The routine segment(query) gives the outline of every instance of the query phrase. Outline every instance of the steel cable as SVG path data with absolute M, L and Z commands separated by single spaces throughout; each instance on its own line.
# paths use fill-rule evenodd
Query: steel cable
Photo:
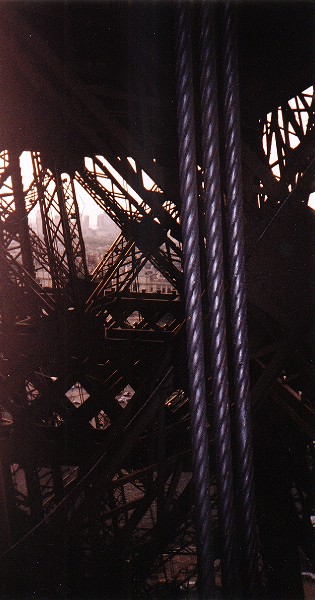
M 201 599 L 215 598 L 211 518 L 210 485 L 205 381 L 204 362 L 204 349 L 200 272 L 199 238 L 195 141 L 194 110 L 192 79 L 192 58 L 189 15 L 189 6 L 185 3 L 180 3 L 177 12 L 177 92 L 178 114 L 179 155 L 180 171 L 181 217 L 183 244 L 183 269 L 185 300 L 190 402 L 195 502 L 196 539 L 198 562 L 198 590 Z
M 212 399 L 214 418 L 215 441 L 221 538 L 221 565 L 223 592 L 225 597 L 234 597 L 236 590 L 235 514 L 234 509 L 234 493 L 229 401 L 225 301 L 223 255 L 222 212 L 220 174 L 218 122 L 216 64 L 213 19 L 213 7 L 207 3 L 203 5 L 201 12 L 201 37 L 200 41 L 201 59 L 201 109 L 204 177 L 205 227 L 207 277 L 207 291 L 210 325 L 210 346 L 212 389 Z
M 254 487 L 252 455 L 252 439 L 250 413 L 249 370 L 245 282 L 245 263 L 243 221 L 240 126 L 239 113 L 239 97 L 237 67 L 237 46 L 235 12 L 235 6 L 227 4 L 224 10 L 223 53 L 224 134 L 226 199 L 226 215 L 228 228 L 231 324 L 233 352 L 234 390 L 234 409 L 233 413 L 237 453 L 236 464 L 237 492 L 243 527 L 243 577 L 245 584 L 244 594 L 249 598 L 254 598 L 257 590 L 258 558 L 257 545 L 257 530 L 255 512 Z

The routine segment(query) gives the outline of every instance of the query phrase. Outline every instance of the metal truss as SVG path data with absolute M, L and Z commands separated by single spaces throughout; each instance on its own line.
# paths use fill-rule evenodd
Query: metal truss
M 263 145 L 268 162 L 272 172 L 276 178 L 285 181 L 290 192 L 297 183 L 299 178 L 305 169 L 305 163 L 301 159 L 306 146 L 311 147 L 314 134 L 314 112 L 315 102 L 313 85 L 311 87 L 292 98 L 286 103 L 267 115 L 267 121 L 263 129 Z M 304 147 L 301 153 L 301 143 Z
M 94 163 L 93 172 L 86 169 L 82 172 L 76 174 L 76 179 L 95 201 L 113 220 L 120 228 L 124 237 L 132 237 L 140 251 L 147 255 L 150 260 L 163 275 L 174 287 L 179 288 L 181 279 L 181 251 L 180 246 L 165 230 L 154 213 L 138 195 L 132 195 L 132 190 L 124 189 L 123 185 L 113 178 L 99 160 Z M 178 225 L 175 218 L 172 226 Z M 125 189 L 129 185 L 124 183 Z
M 18 155 L 10 150 L 0 153 L 0 201 L 1 348 L 0 377 L 3 406 L 18 426 L 18 434 L 1 440 L 6 485 L 11 504 L 7 509 L 12 530 L 11 546 L 1 559 L 4 573 L 22 560 L 32 576 L 38 568 L 54 593 L 57 582 L 48 575 L 63 569 L 62 558 L 52 553 L 54 545 L 60 546 L 66 531 L 73 560 L 69 567 L 72 589 L 85 578 L 96 590 L 106 577 L 118 588 L 123 578 L 130 588 L 125 595 L 145 590 L 154 598 L 161 588 L 195 594 L 196 577 L 196 555 L 191 475 L 186 367 L 184 358 L 180 210 L 178 200 L 165 190 L 158 165 L 140 151 L 127 132 L 88 95 L 84 85 L 70 78 L 69 83 L 83 108 L 98 121 L 100 136 L 90 131 L 85 113 L 80 129 L 93 145 L 104 149 L 104 157 L 96 155 L 86 161 L 86 167 L 66 176 L 45 166 L 40 153 L 32 151 L 33 179 L 27 190 L 23 189 Z M 284 215 L 291 199 L 297 205 L 306 203 L 313 184 L 313 179 L 314 95 L 308 89 L 271 113 L 259 123 L 259 135 L 243 144 L 245 211 L 251 230 L 249 256 L 281 206 Z M 314 433 L 311 392 L 302 375 L 308 368 L 304 344 L 305 323 L 284 329 L 280 308 L 266 314 L 250 304 L 252 395 L 255 418 L 267 422 L 269 409 L 279 423 L 282 419 L 298 441 L 294 449 L 288 434 L 283 459 L 292 477 L 289 490 L 299 508 L 301 523 L 307 520 L 309 496 L 306 471 L 300 478 L 291 459 L 295 448 L 302 458 Z M 76 192 L 80 185 L 122 231 L 92 273 L 88 274 Z M 54 89 L 48 79 L 60 81 L 61 64 L 36 34 L 36 56 L 42 55 L 48 78 L 21 56 L 27 75 L 49 93 Z M 131 287 L 149 261 L 175 289 L 174 294 L 145 294 Z M 28 223 L 29 214 L 39 208 L 44 237 L 39 236 Z M 213 520 L 217 522 L 216 482 L 213 478 L 211 493 Z M 14 347 L 6 343 L 16 325 L 21 332 Z M 129 385 L 135 393 L 123 401 L 122 392 Z M 41 272 L 47 274 L 45 286 L 38 282 Z M 71 122 L 76 117 L 65 107 Z M 119 576 L 111 572 L 114 561 Z M 109 131 L 110 143 L 103 148 Z
M 137 248 L 133 240 L 126 240 L 121 233 L 110 248 L 107 253 L 94 270 L 91 277 L 91 282 L 95 284 L 95 288 L 86 302 L 86 312 L 91 311 L 99 314 L 106 311 L 106 303 L 111 302 L 113 298 L 118 299 L 124 291 L 128 290 L 135 279 L 148 260 Z
M 265 120 L 260 121 L 260 132 L 256 140 L 243 143 L 244 186 L 245 197 L 247 201 L 246 208 L 250 217 L 254 217 L 254 207 L 258 209 L 256 218 L 262 219 L 276 210 L 289 196 L 293 198 L 297 189 L 296 201 L 307 203 L 309 194 L 312 190 L 312 178 L 310 174 L 314 160 L 314 86 L 311 87 L 292 98 L 286 103 L 267 115 Z
M 3 306 L 3 311 L 9 310 L 12 315 L 13 322 L 27 319 L 28 316 L 43 311 L 47 314 L 51 313 L 54 309 L 55 305 L 49 294 L 43 291 L 41 287 L 17 259 L 14 258 L 9 251 L 2 247 L 0 259 L 1 263 L 1 269 L 3 276 L 4 293 L 3 301 L 6 306 Z M 11 308 L 7 305 L 10 299 Z
M 76 280 L 87 278 L 87 268 L 78 208 L 73 181 L 66 178 L 62 180 L 60 174 L 53 175 L 50 170 L 46 170 L 43 175 L 40 154 L 33 152 L 32 160 L 35 178 L 38 191 L 38 198 L 41 215 L 44 239 L 48 250 L 48 259 L 50 263 L 51 278 L 53 287 L 59 289 L 69 284 L 72 289 L 72 294 L 77 295 Z

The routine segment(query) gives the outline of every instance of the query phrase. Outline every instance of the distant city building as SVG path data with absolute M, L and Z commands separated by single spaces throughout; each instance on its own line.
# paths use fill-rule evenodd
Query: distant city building
M 97 216 L 97 228 L 101 229 L 105 229 L 106 227 L 106 214 L 104 213 L 102 213 Z
M 90 216 L 86 214 L 82 216 L 82 231 L 87 231 L 90 227 Z
M 36 231 L 39 236 L 42 236 L 43 232 L 42 225 L 42 221 L 41 217 L 40 210 L 37 210 L 36 213 Z
M 159 293 L 163 294 L 168 293 L 173 293 L 175 289 L 163 276 L 160 272 L 155 269 L 152 265 L 148 265 L 143 268 L 131 286 L 131 291 L 137 292 L 148 293 Z

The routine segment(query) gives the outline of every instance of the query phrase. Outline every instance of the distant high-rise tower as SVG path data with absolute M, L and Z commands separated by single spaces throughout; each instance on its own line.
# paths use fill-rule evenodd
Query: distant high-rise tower
M 102 213 L 97 216 L 97 227 L 100 229 L 105 229 L 106 227 L 106 217 L 105 213 Z
M 42 222 L 40 211 L 41 210 L 37 210 L 36 213 L 36 230 L 38 235 L 41 236 L 42 236 L 43 233 Z
M 82 229 L 83 231 L 87 231 L 89 229 L 90 225 L 90 216 L 86 214 L 82 216 Z

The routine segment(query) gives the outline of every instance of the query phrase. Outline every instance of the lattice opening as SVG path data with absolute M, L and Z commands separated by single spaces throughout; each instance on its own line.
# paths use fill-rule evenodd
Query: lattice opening
M 79 382 L 76 382 L 65 394 L 77 409 L 78 408 L 91 396 L 88 393 Z
M 24 469 L 20 465 L 15 463 L 10 466 L 12 481 L 14 487 L 15 493 L 15 499 L 18 509 L 22 511 L 29 515 L 30 513 L 26 480 L 25 473 Z
M 26 387 L 27 399 L 30 403 L 31 402 L 36 398 L 38 397 L 40 392 L 36 389 L 36 388 L 30 381 L 26 381 Z
M 1 405 L 0 406 L 0 426 L 2 429 L 3 432 L 4 430 L 4 428 L 9 427 L 13 424 L 13 418 L 11 414 L 6 410 L 6 408 Z
M 102 409 L 98 414 L 90 420 L 90 423 L 94 429 L 104 430 L 106 429 L 110 426 L 111 422 L 111 421 L 107 414 L 106 414 Z
M 134 311 L 126 320 L 130 325 L 134 327 L 138 325 L 142 320 L 143 318 L 140 312 L 138 311 Z
M 126 405 L 127 405 L 131 398 L 134 396 L 135 392 L 132 387 L 128 384 L 127 385 L 115 398 L 124 409 Z
M 159 319 L 156 324 L 159 327 L 162 329 L 169 329 L 174 322 L 176 321 L 175 317 L 172 313 L 168 312 Z

